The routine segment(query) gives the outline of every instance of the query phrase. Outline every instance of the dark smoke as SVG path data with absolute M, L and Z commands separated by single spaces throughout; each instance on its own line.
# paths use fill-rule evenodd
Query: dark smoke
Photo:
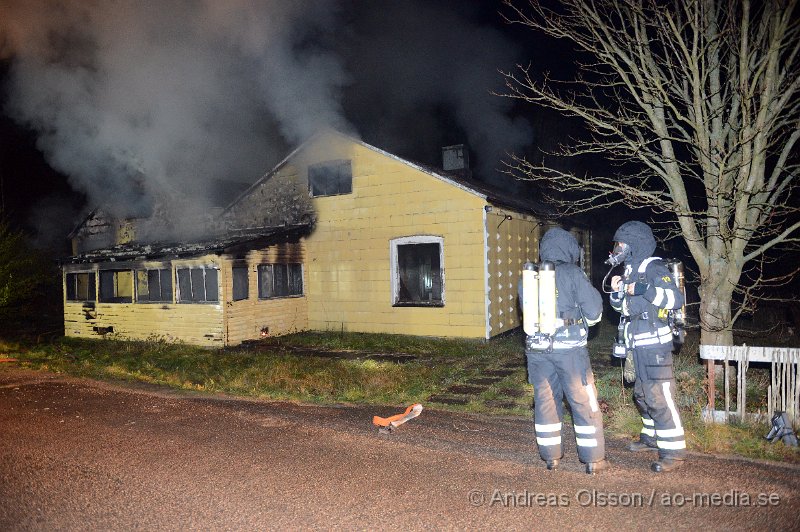
M 224 203 L 218 191 L 258 178 L 297 144 L 322 127 L 331 127 L 405 156 L 430 147 L 421 145 L 445 138 L 431 131 L 441 127 L 443 115 L 478 154 L 479 172 L 491 179 L 502 155 L 531 143 L 529 124 L 510 116 L 507 100 L 488 94 L 502 82 L 497 70 L 510 67 L 517 58 L 514 46 L 500 33 L 480 22 L 470 2 L 286 0 L 259 1 L 239 0 L 156 0 L 1 0 L 0 5 L 0 59 L 11 61 L 4 112 L 38 133 L 38 146 L 52 167 L 68 176 L 73 187 L 87 195 L 89 203 L 121 217 L 149 215 L 155 203 L 173 198 L 183 207 L 179 219 L 192 220 L 191 210 L 207 212 L 209 206 Z

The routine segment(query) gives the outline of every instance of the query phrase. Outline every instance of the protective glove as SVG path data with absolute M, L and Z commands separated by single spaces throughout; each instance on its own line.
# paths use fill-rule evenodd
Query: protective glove
M 625 383 L 630 384 L 635 382 L 636 375 L 634 363 L 633 358 L 633 351 L 629 349 L 627 352 L 623 370 L 623 376 Z

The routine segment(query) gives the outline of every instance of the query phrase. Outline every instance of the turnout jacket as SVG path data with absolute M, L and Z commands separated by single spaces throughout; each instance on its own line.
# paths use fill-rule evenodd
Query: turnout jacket
M 672 350 L 673 335 L 668 320 L 668 311 L 680 308 L 684 303 L 684 299 L 664 261 L 658 257 L 651 256 L 655 249 L 655 240 L 649 227 L 641 222 L 629 222 L 622 225 L 615 235 L 614 240 L 628 244 L 631 248 L 631 256 L 625 263 L 622 291 L 610 294 L 610 305 L 628 319 L 624 330 L 627 345 L 633 348 L 662 349 L 668 346 Z M 627 284 L 637 283 L 635 295 L 628 294 L 625 289 Z
M 584 272 L 576 263 L 580 257 L 580 248 L 574 236 L 566 230 L 556 227 L 547 231 L 540 241 L 540 260 L 555 263 L 557 314 L 557 328 L 553 338 L 553 349 L 567 349 L 587 345 L 588 327 L 597 323 L 601 320 L 603 303 L 601 294 L 591 283 Z M 519 300 L 522 301 L 522 281 L 518 285 Z

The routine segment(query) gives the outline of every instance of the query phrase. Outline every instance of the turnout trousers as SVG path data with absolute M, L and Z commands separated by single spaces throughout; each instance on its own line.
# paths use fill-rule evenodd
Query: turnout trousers
M 602 415 L 597 400 L 597 395 L 587 349 L 583 346 L 570 349 L 555 349 L 549 353 L 533 350 L 526 351 L 529 381 L 534 387 L 534 421 L 537 444 L 541 458 L 546 461 L 561 458 L 563 454 L 561 431 L 564 398 L 568 401 L 572 415 L 578 455 L 581 462 L 586 463 L 596 462 L 604 459 L 605 455 Z
M 672 350 L 634 348 L 634 362 L 636 373 L 634 388 L 634 402 L 642 417 L 643 427 L 640 434 L 640 441 L 658 449 L 659 457 L 680 460 L 686 459 L 686 447 L 684 431 L 674 398 L 676 388 L 673 373 Z

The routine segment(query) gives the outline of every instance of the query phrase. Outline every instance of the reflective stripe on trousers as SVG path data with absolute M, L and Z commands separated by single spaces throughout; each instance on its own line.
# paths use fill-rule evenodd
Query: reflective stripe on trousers
M 642 416 L 643 425 L 640 435 L 640 440 L 658 448 L 660 457 L 684 458 L 686 445 L 684 431 L 674 397 L 675 387 L 672 368 L 672 353 L 659 349 L 634 349 L 634 358 L 637 376 L 634 386 L 634 401 Z
M 561 437 L 563 402 L 566 397 L 571 407 L 579 459 L 583 462 L 592 462 L 604 459 L 605 453 L 602 420 L 588 358 L 588 353 L 585 348 L 563 350 L 555 350 L 550 353 L 535 351 L 527 351 L 529 380 L 534 387 L 534 407 L 536 439 L 540 455 L 545 461 L 562 457 Z

